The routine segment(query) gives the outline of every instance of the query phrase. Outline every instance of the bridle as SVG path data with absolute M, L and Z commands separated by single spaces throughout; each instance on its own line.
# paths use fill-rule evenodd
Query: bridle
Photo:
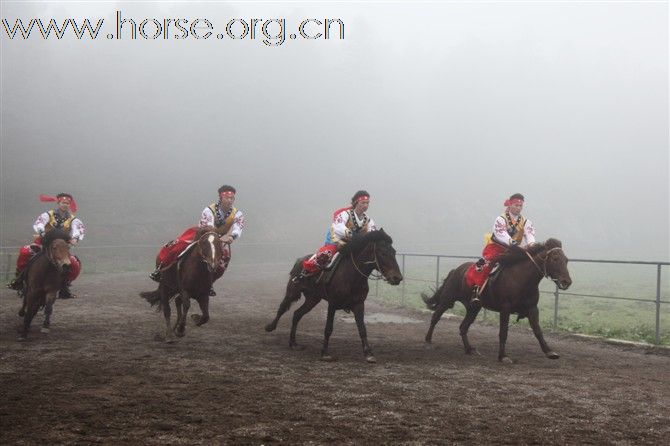
M 549 254 L 553 251 L 558 250 L 562 251 L 562 247 L 555 247 L 546 251 L 546 255 L 544 258 L 543 267 L 541 268 L 532 256 L 526 250 L 525 252 L 528 257 L 541 275 L 545 278 L 554 279 L 548 275 L 546 269 L 546 265 Z
M 357 265 L 353 255 L 353 251 L 350 252 L 351 259 L 355 269 L 360 275 L 368 279 L 377 280 L 383 280 L 388 281 L 381 272 L 381 268 L 379 264 L 376 252 L 376 244 L 377 243 L 373 242 L 373 255 L 374 259 L 372 260 L 363 262 L 362 265 L 366 265 L 375 264 L 375 269 L 380 273 L 377 275 L 373 275 L 371 270 L 371 273 L 367 275 L 361 271 Z
M 59 272 L 62 271 L 62 265 L 59 266 L 56 260 L 53 256 L 52 244 L 57 240 L 60 240 L 58 239 L 54 239 L 45 249 L 45 253 L 48 260 L 50 264 L 56 268 Z

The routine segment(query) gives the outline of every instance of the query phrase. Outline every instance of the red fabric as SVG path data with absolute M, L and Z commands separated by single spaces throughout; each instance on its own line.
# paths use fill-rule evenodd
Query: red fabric
M 162 247 L 157 256 L 156 262 L 162 264 L 163 269 L 169 266 L 176 261 L 180 253 L 184 251 L 188 245 L 195 241 L 195 236 L 199 228 L 195 226 L 187 229 L 175 240 Z M 223 244 L 223 250 L 222 263 L 215 273 L 214 280 L 215 280 L 221 277 L 227 268 L 231 258 L 231 253 L 229 245 L 221 243 Z
M 514 204 L 523 204 L 524 202 L 523 200 L 516 198 L 514 199 L 509 199 L 505 200 L 504 205 L 505 206 L 507 207 Z
M 303 262 L 303 268 L 306 272 L 310 273 L 314 273 L 319 271 L 327 266 L 330 261 L 337 251 L 337 245 L 331 244 L 326 244 L 318 249 L 316 253 L 308 259 Z
M 471 287 L 475 285 L 482 287 L 493 266 L 492 260 L 507 250 L 504 246 L 497 243 L 488 243 L 484 248 L 482 255 L 486 262 L 481 271 L 477 271 L 474 264 L 470 266 L 466 272 L 465 277 L 467 286 Z
M 68 275 L 68 282 L 73 282 L 79 275 L 81 271 L 81 264 L 77 258 L 73 255 L 70 255 L 70 271 Z

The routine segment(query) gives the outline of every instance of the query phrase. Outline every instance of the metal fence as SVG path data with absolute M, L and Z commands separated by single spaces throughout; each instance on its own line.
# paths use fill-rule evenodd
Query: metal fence
M 570 259 L 571 263 L 619 264 L 626 265 L 640 265 L 655 266 L 656 276 L 655 299 L 648 299 L 625 296 L 610 296 L 594 294 L 573 293 L 559 290 L 557 285 L 553 291 L 540 291 L 546 294 L 553 294 L 554 298 L 553 307 L 553 327 L 558 328 L 559 312 L 559 296 L 576 296 L 589 298 L 606 299 L 625 301 L 646 302 L 655 305 L 655 343 L 660 345 L 661 321 L 661 306 L 670 304 L 670 300 L 662 300 L 661 287 L 662 267 L 670 266 L 670 262 L 652 261 L 595 260 L 591 259 Z M 418 281 L 432 284 L 433 280 L 406 277 L 407 270 L 406 265 L 407 258 L 413 257 L 418 258 L 435 258 L 435 277 L 434 282 L 435 288 L 439 287 L 442 280 L 441 259 L 453 259 L 474 260 L 479 257 L 451 255 L 431 254 L 399 253 L 397 255 L 400 261 L 401 271 L 405 279 L 401 285 L 401 300 L 404 306 L 406 294 L 406 281 Z M 379 286 L 377 282 L 375 289 L 376 296 L 379 296 Z

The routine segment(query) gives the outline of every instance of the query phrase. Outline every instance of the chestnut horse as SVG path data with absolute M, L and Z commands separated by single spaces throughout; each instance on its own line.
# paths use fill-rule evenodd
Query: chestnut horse
M 41 330 L 44 334 L 50 331 L 50 318 L 53 311 L 53 305 L 61 288 L 67 280 L 70 267 L 69 234 L 59 229 L 54 229 L 45 234 L 42 240 L 43 250 L 35 256 L 26 267 L 25 278 L 25 286 L 22 292 L 23 303 L 18 315 L 23 318 L 23 325 L 19 335 L 19 340 L 26 340 L 29 332 L 31 323 L 39 308 L 44 307 L 45 318 Z
M 311 256 L 300 257 L 294 264 L 286 289 L 286 294 L 277 311 L 276 317 L 264 329 L 269 332 L 275 330 L 280 317 L 288 310 L 292 303 L 300 300 L 301 294 L 305 296 L 305 302 L 294 312 L 289 341 L 290 348 L 299 348 L 296 339 L 297 325 L 301 318 L 323 299 L 329 302 L 321 359 L 327 361 L 335 359 L 328 352 L 329 339 L 332 333 L 335 312 L 340 309 L 353 312 L 367 361 L 376 362 L 368 342 L 364 318 L 364 303 L 369 290 L 368 279 L 373 270 L 378 270 L 391 285 L 398 285 L 403 279 L 396 260 L 396 252 L 392 245 L 392 239 L 381 229 L 353 238 L 340 252 L 341 260 L 328 283 L 319 283 L 319 275 L 304 278 L 299 283 L 293 280 L 302 270 L 302 262 Z
M 179 337 L 184 337 L 187 317 L 190 306 L 190 298 L 196 299 L 203 315 L 192 315 L 198 327 L 204 324 L 209 320 L 209 291 L 217 276 L 217 271 L 222 264 L 223 248 L 219 236 L 214 227 L 203 227 L 197 231 L 194 242 L 181 254 L 177 262 L 164 270 L 157 290 L 150 292 L 143 292 L 139 294 L 153 306 L 158 304 L 158 310 L 163 310 L 166 326 L 165 342 L 174 342 L 174 333 Z M 170 301 L 174 295 L 177 312 L 177 320 L 173 329 L 170 322 L 171 314 Z
M 554 281 L 561 290 L 567 289 L 572 283 L 567 266 L 568 260 L 563 251 L 561 241 L 551 238 L 543 244 L 536 244 L 528 248 L 510 247 L 507 252 L 497 258 L 501 268 L 492 284 L 486 286 L 481 296 L 481 302 L 484 308 L 500 313 L 498 360 L 507 363 L 512 362 L 505 352 L 510 313 L 518 313 L 518 319 L 528 317 L 530 325 L 545 355 L 552 360 L 560 357 L 550 349 L 544 339 L 539 322 L 539 313 L 537 305 L 539 300 L 539 283 L 545 276 Z M 467 333 L 470 326 L 475 319 L 481 307 L 469 304 L 472 288 L 466 284 L 465 273 L 473 262 L 466 262 L 449 273 L 440 288 L 429 298 L 423 293 L 423 299 L 429 309 L 434 311 L 425 341 L 431 344 L 434 328 L 445 310 L 452 308 L 455 302 L 459 301 L 466 307 L 467 313 L 459 327 L 466 354 L 477 353 L 469 343 Z

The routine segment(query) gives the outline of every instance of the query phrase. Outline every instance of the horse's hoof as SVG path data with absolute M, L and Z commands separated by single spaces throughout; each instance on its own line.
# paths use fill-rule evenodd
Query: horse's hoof
M 27 340 L 27 336 L 25 335 L 19 335 L 17 339 L 20 342 L 26 342 Z
M 550 359 L 557 359 L 561 356 L 556 353 L 552 351 L 550 351 L 546 353 L 546 357 Z
M 481 356 L 481 352 L 480 354 L 476 349 L 477 348 L 469 348 L 471 349 L 466 349 L 465 352 L 466 355 L 479 356 Z
M 377 362 L 375 357 L 372 355 L 370 355 L 366 357 L 366 361 L 369 363 L 375 363 Z
M 18 312 L 18 316 L 21 317 L 23 317 L 25 315 L 25 311 L 26 310 L 22 309 Z
M 499 361 L 505 364 L 513 364 L 513 362 L 509 357 L 505 356 L 501 358 L 500 357 Z
M 181 337 L 180 338 L 185 336 L 185 331 L 176 331 L 175 334 L 177 337 Z
M 301 351 L 305 349 L 305 346 L 297 344 L 293 344 L 289 345 L 290 349 L 296 351 Z
M 266 332 L 271 332 L 275 330 L 276 328 L 276 324 L 272 323 L 268 323 L 264 328 Z
M 173 337 L 167 337 L 164 342 L 167 344 L 172 344 L 176 342 L 176 339 Z
M 201 319 L 201 315 L 197 314 L 192 314 L 191 317 L 192 321 L 193 321 L 197 324 L 200 320 Z
M 46 334 L 50 333 L 50 328 L 45 327 L 41 327 L 40 332 Z
M 336 360 L 336 358 L 330 355 L 322 355 L 320 358 L 321 361 L 328 362 L 332 362 Z

